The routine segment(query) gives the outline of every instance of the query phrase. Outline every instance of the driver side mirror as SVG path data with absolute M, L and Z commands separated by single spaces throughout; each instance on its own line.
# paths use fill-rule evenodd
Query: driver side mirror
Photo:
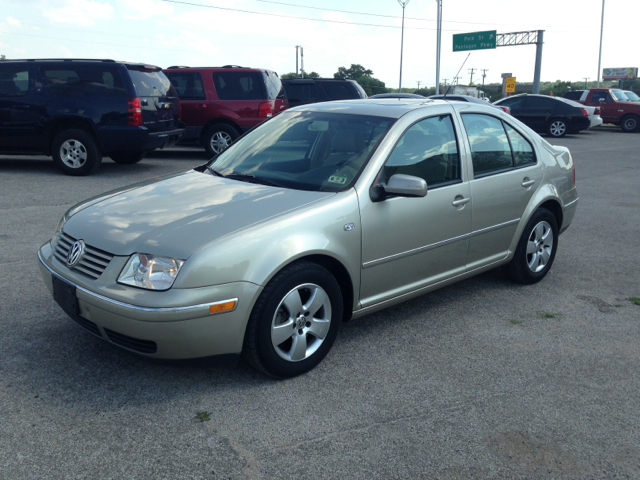
M 391 176 L 387 184 L 381 183 L 373 187 L 370 192 L 371 201 L 378 202 L 385 200 L 388 195 L 392 195 L 404 197 L 423 197 L 427 195 L 427 184 L 425 180 L 418 177 L 402 174 L 396 174 Z
M 599 101 L 601 103 L 605 103 L 606 101 L 606 99 L 604 98 L 600 98 Z

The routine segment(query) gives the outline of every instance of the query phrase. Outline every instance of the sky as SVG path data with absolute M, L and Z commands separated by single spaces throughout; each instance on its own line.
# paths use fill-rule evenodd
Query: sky
M 153 64 L 164 68 L 174 65 L 197 66 L 220 66 L 228 64 L 271 69 L 281 74 L 296 71 L 296 44 L 304 48 L 304 68 L 330 78 L 339 67 L 360 64 L 369 69 L 390 88 L 399 87 L 402 8 L 396 0 L 0 0 L 0 53 L 9 58 L 107 58 Z M 468 84 L 473 67 L 473 83 L 482 83 L 481 70 L 486 69 L 485 83 L 501 82 L 501 74 L 510 72 L 521 82 L 533 82 L 536 45 L 512 46 L 472 52 L 453 52 L 452 37 L 458 33 L 495 30 L 499 33 L 545 30 L 541 76 L 541 81 L 597 79 L 602 0 L 443 0 L 441 80 L 450 83 L 460 68 L 459 84 Z M 402 87 L 435 86 L 437 0 L 410 0 L 405 9 Z M 606 0 L 601 68 L 640 67 L 637 51 L 637 30 L 640 26 L 640 0 Z

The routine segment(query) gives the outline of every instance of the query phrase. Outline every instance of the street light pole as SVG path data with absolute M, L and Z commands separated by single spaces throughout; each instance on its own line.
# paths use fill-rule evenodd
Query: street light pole
M 398 92 L 401 93 L 402 75 L 402 67 L 403 49 L 403 45 L 404 23 L 404 17 L 405 7 L 406 7 L 410 0 L 398 0 L 398 2 L 402 7 L 403 11 L 402 18 L 402 22 L 401 45 L 400 67 L 399 88 Z
M 437 41 L 436 64 L 436 95 L 439 95 L 440 91 L 440 63 L 441 41 L 442 19 L 442 0 L 436 0 L 438 4 L 437 17 Z
M 602 3 L 602 8 L 601 29 L 600 42 L 599 57 L 598 66 L 597 85 L 598 89 L 600 86 L 600 80 L 601 64 L 602 46 L 603 36 L 604 14 L 605 4 L 605 0 L 603 0 Z

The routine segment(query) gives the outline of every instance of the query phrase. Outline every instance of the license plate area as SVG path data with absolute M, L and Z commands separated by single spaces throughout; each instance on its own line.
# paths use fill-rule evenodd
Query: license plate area
M 70 315 L 79 315 L 79 311 L 78 300 L 76 294 L 76 287 L 55 276 L 52 276 L 53 284 L 53 295 L 54 299 L 64 311 Z
M 173 120 L 173 108 L 159 108 L 165 105 L 159 103 L 158 107 L 157 114 L 158 121 L 169 121 Z

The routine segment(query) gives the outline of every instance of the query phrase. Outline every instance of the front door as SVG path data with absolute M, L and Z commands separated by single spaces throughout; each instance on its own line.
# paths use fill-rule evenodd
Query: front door
M 388 158 L 380 174 L 380 181 L 385 183 L 395 174 L 411 175 L 422 178 L 427 182 L 428 194 L 421 198 L 394 197 L 375 202 L 368 198 L 361 198 L 362 244 L 362 272 L 360 297 L 362 307 L 367 307 L 438 282 L 465 271 L 465 267 L 471 221 L 470 189 L 469 182 L 463 180 L 460 152 L 450 114 L 421 119 L 406 131 Z

